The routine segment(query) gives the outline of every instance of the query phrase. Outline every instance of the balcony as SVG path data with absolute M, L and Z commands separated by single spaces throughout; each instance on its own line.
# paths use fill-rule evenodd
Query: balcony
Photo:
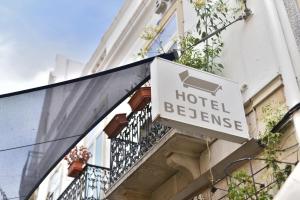
M 139 199 L 148 198 L 149 194 L 154 191 L 163 183 L 178 173 L 176 157 L 188 157 L 189 160 L 200 156 L 201 152 L 206 148 L 206 142 L 201 135 L 196 135 L 185 133 L 179 131 L 163 125 L 158 122 L 152 122 L 151 117 L 151 103 L 140 111 L 133 113 L 128 117 L 129 123 L 116 138 L 111 139 L 111 160 L 110 187 L 105 194 L 108 199 Z M 194 174 L 191 176 L 196 176 L 200 174 Z
M 87 165 L 83 172 L 79 177 L 75 178 L 69 186 L 59 198 L 59 200 L 68 199 L 121 199 L 118 197 L 123 195 L 124 191 L 135 191 L 143 193 L 146 191 L 152 191 L 161 184 L 177 173 L 178 170 L 172 166 L 172 162 L 166 160 L 176 153 L 183 153 L 190 156 L 199 156 L 200 152 L 204 150 L 206 144 L 202 137 L 198 136 L 181 133 L 161 124 L 157 122 L 152 122 L 151 117 L 151 102 L 140 111 L 132 113 L 128 116 L 128 125 L 119 133 L 117 137 L 111 139 L 110 169 L 95 166 L 91 165 Z
M 101 167 L 88 164 L 87 164 L 84 169 L 82 173 L 71 182 L 71 183 L 66 189 L 60 196 L 57 200 L 76 200 L 80 199 L 99 200 L 103 198 L 104 193 L 109 187 L 109 180 L 110 170 L 106 168 Z
M 111 175 L 110 179 L 112 185 L 119 180 L 135 163 L 165 135 L 170 129 L 170 128 L 160 124 L 151 122 L 151 104 L 148 104 L 144 109 L 136 113 L 132 113 L 129 117 L 129 123 L 121 132 L 116 138 L 111 139 Z

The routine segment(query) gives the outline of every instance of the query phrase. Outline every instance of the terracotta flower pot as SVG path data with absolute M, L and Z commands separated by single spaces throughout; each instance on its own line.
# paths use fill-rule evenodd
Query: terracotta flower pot
M 125 113 L 121 113 L 123 114 L 118 114 L 114 116 L 114 117 L 107 125 L 104 129 L 104 131 L 108 136 L 109 138 L 113 138 L 117 136 L 122 130 L 123 128 L 127 126 L 128 122 L 128 120 Z
M 129 101 L 130 102 L 128 102 L 131 107 L 133 112 L 135 112 L 143 109 L 151 100 L 151 87 L 140 87 L 142 88 L 138 89 Z
M 84 166 L 84 163 L 78 160 L 79 161 L 73 161 L 68 168 L 68 176 L 70 177 L 74 177 L 74 178 L 78 176 L 83 170 Z

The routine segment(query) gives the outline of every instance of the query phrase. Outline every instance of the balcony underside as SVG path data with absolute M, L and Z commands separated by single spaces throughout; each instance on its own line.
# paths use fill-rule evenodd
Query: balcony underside
M 129 199 L 142 199 L 141 195 L 145 195 L 150 194 L 154 191 L 162 184 L 178 172 L 175 165 L 171 163 L 168 164 L 167 161 L 170 156 L 176 154 L 186 156 L 190 158 L 199 158 L 201 152 L 206 149 L 206 141 L 199 135 L 193 135 L 179 132 L 173 129 L 171 129 L 166 135 L 143 156 L 140 160 L 136 162 L 134 166 L 129 169 L 114 185 L 111 185 L 110 189 L 106 193 L 106 197 L 111 200 L 124 199 L 124 196 L 128 196 L 128 200 Z M 130 198 L 129 196 L 135 193 L 136 198 Z

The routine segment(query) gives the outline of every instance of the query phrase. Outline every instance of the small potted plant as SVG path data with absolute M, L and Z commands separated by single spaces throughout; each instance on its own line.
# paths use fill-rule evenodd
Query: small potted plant
M 133 112 L 136 112 L 143 109 L 151 100 L 151 87 L 142 87 L 138 89 L 128 102 L 131 107 Z
M 83 170 L 87 162 L 92 155 L 88 150 L 86 147 L 82 146 L 79 149 L 77 146 L 71 150 L 65 157 L 64 159 L 68 162 L 69 167 L 68 168 L 68 176 L 73 177 L 77 177 Z
M 125 113 L 121 113 L 123 114 L 118 114 L 113 117 L 112 119 L 107 125 L 104 129 L 104 131 L 108 136 L 109 138 L 113 138 L 117 136 L 128 123 L 128 120 Z

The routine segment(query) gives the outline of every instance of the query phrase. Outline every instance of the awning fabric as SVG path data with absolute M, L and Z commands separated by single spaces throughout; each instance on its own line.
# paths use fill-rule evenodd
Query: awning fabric
M 71 148 L 72 148 L 97 124 L 120 103 L 150 78 L 150 64 L 154 58 L 149 58 L 141 61 L 88 76 L 64 82 L 32 89 L 3 95 L 0 96 L 0 189 L 8 199 L 12 198 L 19 199 L 28 199 L 35 190 L 47 175 Z M 174 54 L 163 54 L 158 57 L 174 60 Z

